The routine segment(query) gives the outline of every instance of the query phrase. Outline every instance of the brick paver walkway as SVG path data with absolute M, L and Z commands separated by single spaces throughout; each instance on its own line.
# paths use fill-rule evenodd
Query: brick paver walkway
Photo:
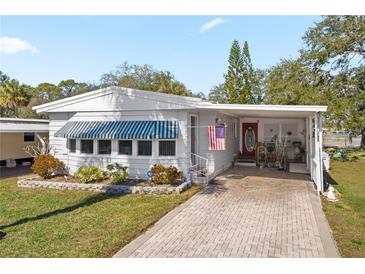
M 271 169 L 241 168 L 236 167 L 231 169 L 216 179 L 214 183 L 196 195 L 184 204 L 172 211 L 162 219 L 152 228 L 118 252 L 115 257 L 327 257 L 336 257 L 337 253 L 326 225 L 317 225 L 324 220 L 315 216 L 322 213 L 318 198 L 310 182 L 306 181 L 306 176 L 290 174 Z

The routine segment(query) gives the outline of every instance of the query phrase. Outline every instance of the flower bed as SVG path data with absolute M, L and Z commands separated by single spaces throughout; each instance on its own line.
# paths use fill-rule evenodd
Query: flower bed
M 175 186 L 169 185 L 152 185 L 142 184 L 137 182 L 133 184 L 131 179 L 128 183 L 119 185 L 114 185 L 102 183 L 95 183 L 85 184 L 65 181 L 47 180 L 36 178 L 27 178 L 18 180 L 17 184 L 19 187 L 38 188 L 43 188 L 63 190 L 81 190 L 106 193 L 117 194 L 178 194 L 182 192 L 191 187 L 191 182 L 187 181 Z

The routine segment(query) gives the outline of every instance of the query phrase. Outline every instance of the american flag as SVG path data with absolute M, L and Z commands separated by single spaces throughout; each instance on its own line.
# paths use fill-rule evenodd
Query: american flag
M 225 132 L 225 127 L 224 125 L 220 125 L 218 126 L 208 126 L 208 134 L 209 140 L 208 149 L 211 150 L 224 150 L 226 149 Z

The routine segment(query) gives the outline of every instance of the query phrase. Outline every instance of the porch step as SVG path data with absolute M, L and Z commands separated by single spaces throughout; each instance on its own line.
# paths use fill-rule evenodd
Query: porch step
M 241 166 L 252 167 L 256 167 L 256 163 L 254 162 L 235 162 L 235 166 Z
M 255 167 L 256 165 L 256 161 L 253 159 L 237 159 L 234 164 L 236 165 L 234 166 L 242 166 Z
M 192 176 L 192 183 L 197 184 L 206 184 L 207 182 L 207 177 L 203 176 L 205 177 L 199 176 Z
M 308 174 L 309 173 L 306 167 L 306 164 L 304 163 L 289 163 L 289 172 L 292 173 Z
M 190 176 L 192 183 L 199 184 L 206 184 L 208 179 L 208 175 L 206 173 L 202 173 L 198 171 L 190 171 Z

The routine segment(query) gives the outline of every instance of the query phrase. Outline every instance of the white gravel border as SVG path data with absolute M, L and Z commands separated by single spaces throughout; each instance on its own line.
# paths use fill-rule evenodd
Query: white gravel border
M 184 182 L 178 186 L 166 186 L 162 185 L 152 186 L 138 186 L 116 185 L 110 185 L 98 183 L 90 184 L 73 183 L 63 182 L 57 182 L 28 178 L 23 179 L 19 179 L 17 182 L 18 187 L 37 188 L 42 188 L 62 190 L 82 190 L 87 191 L 107 193 L 116 194 L 179 194 L 184 191 L 191 187 L 191 182 L 189 181 Z

